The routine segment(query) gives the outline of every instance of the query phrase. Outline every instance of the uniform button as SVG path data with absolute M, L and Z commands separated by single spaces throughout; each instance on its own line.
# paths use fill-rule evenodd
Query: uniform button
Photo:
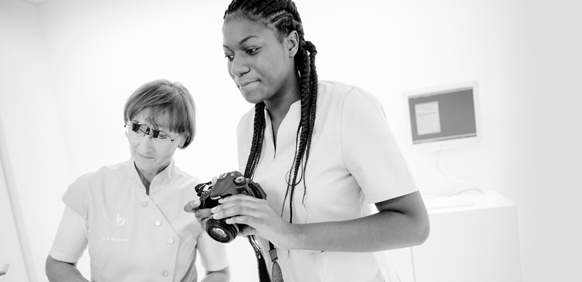
M 156 220 L 155 222 L 155 226 L 156 225 L 158 226 L 162 224 L 162 221 L 160 220 Z
M 149 204 L 146 202 L 142 202 L 141 206 L 142 204 L 142 207 L 145 207 Z
M 163 277 L 164 276 L 168 276 L 169 275 L 169 271 L 165 270 L 162 272 Z
M 172 244 L 176 241 L 172 238 L 170 238 L 166 241 L 170 244 Z

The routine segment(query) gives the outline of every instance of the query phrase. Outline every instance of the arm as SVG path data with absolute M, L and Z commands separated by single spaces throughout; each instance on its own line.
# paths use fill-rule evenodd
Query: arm
M 196 199 L 189 202 L 183 207 L 186 212 L 194 213 L 198 221 L 200 222 L 204 231 L 206 228 L 205 224 L 210 214 L 210 209 L 198 209 L 199 204 L 200 206 L 200 201 Z M 206 276 L 200 282 L 225 282 L 230 281 L 230 271 L 228 266 L 219 270 L 212 271 L 206 270 Z M 211 240 L 207 234 L 203 234 L 199 240 L 198 249 L 201 254 L 201 259 L 206 259 L 205 256 L 209 255 L 213 255 L 212 253 L 206 254 L 205 250 L 207 249 L 204 242 L 210 240 Z M 213 252 L 214 254 L 218 253 L 220 257 L 220 255 L 226 256 L 225 250 L 218 252 Z M 214 242 L 210 244 L 222 244 L 220 243 Z M 224 246 L 220 245 L 220 247 L 224 248 Z M 203 240 L 202 237 L 206 237 Z
M 295 248 L 315 250 L 334 251 L 363 252 L 368 251 L 372 252 L 400 248 L 422 244 L 428 238 L 430 227 L 428 216 L 419 192 L 415 192 L 397 198 L 377 203 L 378 213 L 362 218 L 346 221 L 298 225 L 291 230 L 295 235 L 289 238 L 297 238 L 293 243 Z
M 205 282 L 225 282 L 230 281 L 230 273 L 228 263 L 228 259 L 225 244 L 216 241 L 210 237 L 204 230 L 197 238 L 197 249 L 202 265 L 206 271 L 206 276 L 200 281 Z
M 87 241 L 85 225 L 85 219 L 67 207 L 64 212 L 56 235 L 48 257 L 45 264 L 45 272 L 50 282 L 87 281 L 87 279 L 83 278 L 76 266 L 76 263 L 83 253 L 87 245 Z
M 206 276 L 200 281 L 203 282 L 225 282 L 230 281 L 230 274 L 229 267 L 226 267 L 222 269 L 217 271 L 206 271 Z
M 214 219 L 229 218 L 225 221 L 230 224 L 245 224 L 251 227 L 243 230 L 244 235 L 256 234 L 269 240 L 279 247 L 286 249 L 297 249 L 327 251 L 360 252 L 380 251 L 422 244 L 427 238 L 430 230 L 428 216 L 419 192 L 416 192 L 378 203 L 376 203 L 379 213 L 353 220 L 304 224 L 291 224 L 285 221 L 268 206 L 266 201 L 243 195 L 235 195 L 221 200 L 221 205 L 212 209 Z
M 76 267 L 77 264 L 60 261 L 53 258 L 49 255 L 46 260 L 45 270 L 47 277 L 50 282 L 76 282 L 80 281 L 84 282 L 88 282 L 88 280 L 84 278 Z

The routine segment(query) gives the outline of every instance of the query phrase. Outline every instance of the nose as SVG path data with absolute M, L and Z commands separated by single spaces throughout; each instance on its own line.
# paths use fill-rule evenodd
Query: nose
M 234 56 L 233 60 L 229 62 L 230 64 L 229 69 L 230 67 L 230 72 L 231 76 L 241 77 L 242 76 L 250 70 L 243 57 L 242 59 L 241 56 Z
M 153 144 L 151 138 L 153 137 L 150 135 L 145 135 L 139 140 L 138 147 L 142 152 L 147 152 L 153 149 Z

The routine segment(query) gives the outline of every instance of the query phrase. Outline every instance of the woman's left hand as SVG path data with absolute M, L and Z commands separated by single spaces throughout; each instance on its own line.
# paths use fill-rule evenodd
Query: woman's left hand
M 220 205 L 211 209 L 213 219 L 222 219 L 226 218 L 226 223 L 231 224 L 241 224 L 246 225 L 241 231 L 241 235 L 257 235 L 270 241 L 277 246 L 284 249 L 292 249 L 295 230 L 295 225 L 287 222 L 272 209 L 268 204 L 266 200 L 256 198 L 246 195 L 234 195 L 219 200 Z

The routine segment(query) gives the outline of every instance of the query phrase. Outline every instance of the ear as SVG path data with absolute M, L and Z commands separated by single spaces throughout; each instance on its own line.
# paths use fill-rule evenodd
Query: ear
M 180 138 L 180 140 L 181 140 L 179 145 L 177 146 L 182 149 L 184 148 L 184 145 L 189 138 Z
M 299 47 L 299 36 L 297 32 L 298 31 L 292 30 L 287 36 L 285 40 L 286 41 L 290 59 L 291 58 L 293 57 L 297 54 Z

